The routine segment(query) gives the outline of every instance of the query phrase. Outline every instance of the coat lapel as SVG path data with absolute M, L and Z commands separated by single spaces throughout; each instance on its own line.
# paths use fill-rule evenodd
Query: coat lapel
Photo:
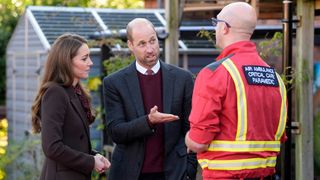
M 88 123 L 86 115 L 79 99 L 77 96 L 74 92 L 72 88 L 73 87 L 71 87 L 67 89 L 68 95 L 69 95 L 72 106 L 79 116 L 86 132 L 87 136 L 90 137 L 89 134 L 89 123 Z
M 172 69 L 167 64 L 163 63 L 160 60 L 161 65 L 163 86 L 163 109 L 164 113 L 172 113 L 171 110 L 173 94 L 174 90 L 175 76 L 171 71 Z M 164 128 L 165 150 L 165 154 L 168 154 L 170 151 L 171 150 L 170 145 L 172 143 L 168 142 L 171 140 L 170 135 L 171 137 L 171 133 L 169 133 L 173 131 L 176 130 L 171 128 L 175 126 L 171 126 L 172 123 L 166 123 L 164 124 Z
M 135 62 L 134 62 L 130 65 L 129 65 L 125 72 L 126 75 L 125 78 L 127 86 L 128 89 L 135 106 L 138 116 L 141 116 L 145 115 L 144 106 L 140 89 L 140 86 L 138 78 L 137 71 L 135 66 Z
M 175 82 L 175 77 L 171 72 L 171 68 L 167 65 L 164 62 L 163 64 L 160 60 L 161 65 L 163 86 L 163 111 L 166 113 L 171 113 L 171 108 L 174 84 Z

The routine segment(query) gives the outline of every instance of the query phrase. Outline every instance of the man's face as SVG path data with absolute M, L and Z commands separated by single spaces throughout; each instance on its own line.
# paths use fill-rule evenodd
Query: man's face
M 138 63 L 142 66 L 148 69 L 152 68 L 156 63 L 158 59 L 159 55 L 159 45 L 156 32 L 154 30 L 150 25 L 145 25 L 142 27 L 132 27 L 132 41 L 128 40 L 128 46 L 135 57 Z

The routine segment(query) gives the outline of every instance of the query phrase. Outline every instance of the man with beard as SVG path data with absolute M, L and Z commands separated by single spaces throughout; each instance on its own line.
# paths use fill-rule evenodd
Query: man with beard
M 152 23 L 146 19 L 142 18 L 136 18 L 127 24 L 127 43 L 129 48 L 135 57 L 135 61 L 131 65 L 112 74 L 104 78 L 103 84 L 107 131 L 116 145 L 113 153 L 109 179 L 114 180 L 168 180 L 195 179 L 196 169 L 197 166 L 195 154 L 188 154 L 184 139 L 186 133 L 189 129 L 188 117 L 191 109 L 191 99 L 193 87 L 193 79 L 191 73 L 178 67 L 167 64 L 159 60 L 159 44 L 156 32 Z
M 204 180 L 214 179 L 255 180 L 269 180 L 274 178 L 276 160 L 280 150 L 280 144 L 286 140 L 285 129 L 287 113 L 286 102 L 286 90 L 283 82 L 279 75 L 260 57 L 255 44 L 250 40 L 256 26 L 257 20 L 255 9 L 246 2 L 235 2 L 224 7 L 216 18 L 212 18 L 212 22 L 216 29 L 216 46 L 223 49 L 216 61 L 210 64 L 201 70 L 196 79 L 192 102 L 192 110 L 189 118 L 191 127 L 186 136 L 186 143 L 189 149 L 197 153 L 198 161 L 203 170 L 202 174 Z

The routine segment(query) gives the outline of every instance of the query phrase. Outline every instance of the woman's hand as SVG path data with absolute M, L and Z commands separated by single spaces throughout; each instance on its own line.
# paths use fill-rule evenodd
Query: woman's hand
M 95 165 L 94 167 L 95 171 L 99 173 L 100 174 L 105 172 L 105 170 L 109 169 L 111 165 L 111 164 L 108 159 L 107 159 L 103 156 L 100 154 L 96 154 L 94 157 L 95 161 Z

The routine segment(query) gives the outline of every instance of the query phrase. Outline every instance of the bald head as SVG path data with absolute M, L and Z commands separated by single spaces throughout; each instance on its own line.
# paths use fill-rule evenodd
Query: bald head
M 135 29 L 137 30 L 142 27 L 149 26 L 156 32 L 153 24 L 148 20 L 144 18 L 136 18 L 134 19 L 128 23 L 126 30 L 127 34 L 127 38 L 129 41 L 133 41 L 132 33 Z
M 251 36 L 256 26 L 257 21 L 257 17 L 255 9 L 247 3 L 243 2 L 236 2 L 228 5 L 223 8 L 222 10 L 218 15 L 218 19 L 222 19 L 229 23 L 231 27 L 231 30 L 237 33 L 241 33 L 246 34 Z

